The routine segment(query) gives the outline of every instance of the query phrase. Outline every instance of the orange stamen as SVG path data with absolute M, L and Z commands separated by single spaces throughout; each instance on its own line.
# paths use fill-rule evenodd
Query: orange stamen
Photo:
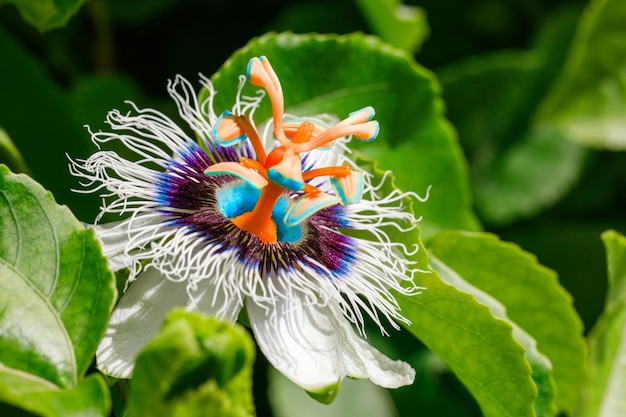
M 284 156 L 286 149 L 283 145 L 278 147 L 274 148 L 269 154 L 264 164 L 266 168 L 271 168 L 271 167 L 276 165 L 281 162 Z
M 302 120 L 297 122 L 288 122 L 284 124 L 283 129 L 285 135 L 289 138 L 293 138 L 296 133 L 300 127 L 304 123 Z M 314 127 L 312 135 L 316 136 L 322 134 L 327 128 L 311 122 L 307 122 L 313 124 Z
M 247 136 L 252 145 L 258 160 L 262 164 L 264 164 L 267 156 L 261 139 L 258 134 L 256 130 L 246 115 L 241 116 L 234 116 L 234 119 L 244 132 Z
M 297 144 L 295 148 L 297 152 L 307 152 L 325 145 L 329 142 L 343 136 L 348 136 L 353 135 L 360 138 L 363 138 L 376 131 L 377 127 L 375 120 L 357 125 L 351 125 L 341 122 L 339 124 L 335 125 L 328 129 L 323 133 L 313 138 L 305 144 Z
M 247 168 L 254 169 L 256 169 L 263 177 L 267 178 L 267 171 L 265 168 L 259 161 L 244 157 L 240 158 L 240 164 Z
M 316 196 L 323 192 L 321 190 L 321 189 L 312 185 L 305 183 L 304 188 L 304 192 L 311 195 L 312 196 Z
M 281 85 L 279 80 L 268 59 L 264 57 L 260 58 L 252 58 L 249 76 L 249 78 L 252 85 L 259 86 L 265 89 L 271 102 L 272 112 L 274 123 L 274 135 L 283 145 L 287 145 L 289 141 L 284 134 L 283 127 L 284 99 Z
M 316 177 L 325 176 L 344 177 L 350 174 L 351 171 L 349 167 L 345 166 L 336 166 L 332 167 L 328 167 L 313 169 L 302 173 L 303 178 L 305 181 Z

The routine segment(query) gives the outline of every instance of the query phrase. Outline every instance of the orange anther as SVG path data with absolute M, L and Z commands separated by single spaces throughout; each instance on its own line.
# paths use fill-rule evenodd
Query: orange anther
M 308 121 L 304 121 L 298 128 L 292 140 L 293 143 L 304 143 L 308 141 L 311 137 L 315 129 L 314 124 Z
M 266 153 L 264 149 L 263 143 L 260 137 L 255 128 L 247 116 L 242 115 L 240 116 L 234 116 L 233 120 L 234 120 L 241 129 L 247 136 L 254 149 L 256 156 L 259 162 L 264 163 L 266 158 Z
M 284 156 L 286 149 L 284 146 L 280 146 L 273 149 L 266 158 L 265 165 L 266 168 L 270 168 L 281 162 Z
M 323 192 L 321 190 L 321 189 L 312 185 L 305 183 L 304 187 L 304 191 L 312 196 L 316 196 Z

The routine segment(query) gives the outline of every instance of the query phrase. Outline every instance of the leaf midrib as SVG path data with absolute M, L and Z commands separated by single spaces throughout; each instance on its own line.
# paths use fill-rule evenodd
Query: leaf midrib
M 42 292 L 26 277 L 18 270 L 14 266 L 7 262 L 2 258 L 0 258 L 0 263 L 5 265 L 7 268 L 12 270 L 15 274 L 21 278 L 28 287 L 30 287 L 34 294 L 42 300 L 45 306 L 50 312 L 55 322 L 57 323 L 69 352 L 72 375 L 72 384 L 77 385 L 77 367 L 73 344 L 65 326 L 60 316 L 48 298 L 44 296 Z
M 50 295 L 53 294 L 58 282 L 60 273 L 60 244 L 58 235 L 54 227 L 51 219 L 49 213 L 43 210 L 40 199 L 37 195 L 32 195 L 33 199 L 37 201 L 40 211 L 46 220 L 49 230 L 54 242 L 54 253 L 55 269 L 53 279 L 49 288 L 49 294 L 45 294 L 26 276 L 17 268 L 23 253 L 22 247 L 23 243 L 22 223 L 17 215 L 12 201 L 7 194 L 5 190 L 0 190 L 2 197 L 11 216 L 16 232 L 16 254 L 14 263 L 10 263 L 2 257 L 0 261 L 15 272 L 31 289 L 37 297 L 43 301 L 46 307 L 52 314 L 55 321 L 60 329 L 69 352 L 72 375 L 72 384 L 77 385 L 77 366 L 74 348 L 69 334 L 61 317 L 61 311 L 57 311 L 50 299 Z M 25 191 L 29 191 L 23 184 L 19 184 Z M 72 298 L 71 293 L 67 302 Z

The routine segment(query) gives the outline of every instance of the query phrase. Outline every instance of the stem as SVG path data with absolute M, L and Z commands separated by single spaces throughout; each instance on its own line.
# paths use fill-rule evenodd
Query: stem
M 109 10 L 107 2 L 102 0 L 93 0 L 88 4 L 89 10 L 94 27 L 94 60 L 99 71 L 106 72 L 110 72 L 114 70 L 115 66 L 115 52 L 113 34 L 111 27 L 111 23 Z

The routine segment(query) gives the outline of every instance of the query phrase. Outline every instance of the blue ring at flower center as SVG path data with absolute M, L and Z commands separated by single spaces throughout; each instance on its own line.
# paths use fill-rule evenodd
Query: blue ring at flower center
M 217 209 L 226 217 L 231 219 L 245 213 L 253 210 L 260 196 L 260 191 L 244 181 L 235 181 L 221 187 L 215 193 Z M 286 195 L 280 196 L 273 209 L 272 214 L 272 219 L 275 223 L 277 227 L 277 237 L 278 241 L 295 244 L 301 240 L 303 236 L 303 228 L 301 225 L 291 226 L 287 226 L 284 222 L 285 213 L 291 201 Z

